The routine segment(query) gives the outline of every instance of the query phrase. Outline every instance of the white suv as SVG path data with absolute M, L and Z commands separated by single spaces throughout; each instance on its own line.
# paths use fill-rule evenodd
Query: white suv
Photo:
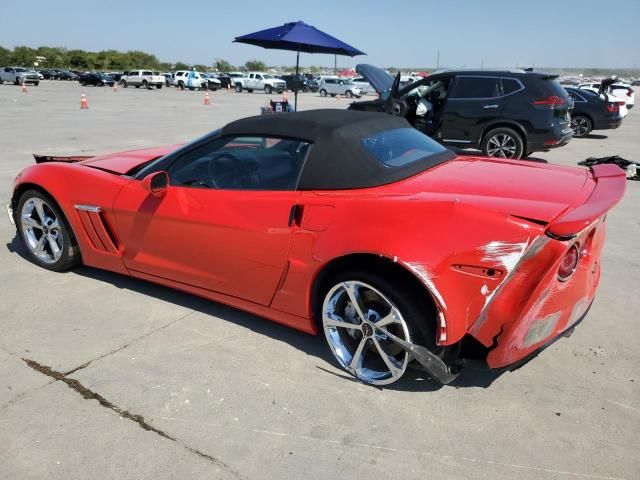
M 149 70 L 134 70 L 128 72 L 120 78 L 121 87 L 127 88 L 129 86 L 134 86 L 137 88 L 143 87 L 149 89 L 154 86 L 158 89 L 161 89 L 164 85 L 166 80 L 164 76 Z
M 193 90 L 197 88 L 203 90 L 207 89 L 208 85 L 208 79 L 203 76 L 200 72 L 196 71 L 176 71 L 173 80 L 173 85 L 181 89 L 188 88 L 189 90 Z
M 322 77 L 319 83 L 318 88 L 319 94 L 324 97 L 328 95 L 334 97 L 337 95 L 342 95 L 348 98 L 355 97 L 359 98 L 362 94 L 360 88 L 351 81 L 353 80 L 336 77 Z

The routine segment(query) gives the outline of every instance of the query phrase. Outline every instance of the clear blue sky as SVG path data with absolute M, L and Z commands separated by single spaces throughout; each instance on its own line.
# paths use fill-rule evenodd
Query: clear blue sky
M 0 0 L 0 45 L 11 48 L 17 45 L 41 46 L 62 46 L 93 51 L 111 48 L 121 50 L 138 49 L 153 53 L 162 61 L 209 64 L 217 58 L 223 58 L 234 64 L 242 64 L 249 59 L 261 59 L 272 65 L 295 64 L 295 54 L 230 43 L 234 37 L 294 20 L 303 20 L 368 53 L 368 57 L 338 57 L 338 66 L 350 66 L 360 62 L 399 67 L 434 66 L 439 49 L 441 66 L 477 68 L 484 59 L 484 67 L 545 66 L 573 67 L 640 68 L 640 0 L 593 1 L 511 0 L 386 1 L 280 0 L 273 1 L 227 0 L 220 2 L 209 0 L 130 0 L 81 1 L 71 0 Z M 333 57 L 326 55 L 301 55 L 301 65 L 333 65 Z

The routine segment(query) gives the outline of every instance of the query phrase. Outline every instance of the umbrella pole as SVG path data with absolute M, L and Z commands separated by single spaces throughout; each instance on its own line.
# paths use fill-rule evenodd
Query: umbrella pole
M 299 55 L 300 51 L 299 48 L 297 52 L 296 69 L 296 77 L 295 84 L 296 86 L 294 94 L 294 111 L 297 111 L 297 104 L 299 85 L 299 77 L 298 79 L 299 73 Z

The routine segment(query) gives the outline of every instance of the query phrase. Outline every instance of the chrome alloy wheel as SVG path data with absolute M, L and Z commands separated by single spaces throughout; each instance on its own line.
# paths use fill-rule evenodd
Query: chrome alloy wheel
M 325 335 L 332 352 L 342 367 L 363 382 L 378 385 L 390 384 L 402 377 L 409 361 L 408 353 L 394 342 L 388 333 L 409 342 L 411 341 L 407 325 L 401 313 L 389 299 L 378 290 L 370 285 L 359 281 L 345 281 L 334 286 L 325 297 L 322 316 Z
M 577 117 L 571 119 L 571 127 L 576 137 L 581 137 L 589 133 L 589 123 L 587 119 L 583 117 Z
M 41 199 L 36 197 L 31 197 L 23 205 L 20 219 L 23 237 L 27 246 L 36 257 L 45 263 L 50 264 L 56 263 L 62 257 L 63 247 L 63 233 L 57 217 L 49 205 Z
M 515 140 L 511 135 L 504 133 L 498 133 L 490 138 L 487 145 L 487 152 L 490 157 L 513 158 L 517 149 L 517 145 Z

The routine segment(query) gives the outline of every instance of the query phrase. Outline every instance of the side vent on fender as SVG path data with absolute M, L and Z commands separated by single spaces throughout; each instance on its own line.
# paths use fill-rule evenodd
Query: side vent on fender
M 87 205 L 74 205 L 77 211 L 83 227 L 93 246 L 96 250 L 112 254 L 118 254 L 117 240 L 106 224 L 102 215 L 102 211 L 99 206 Z

